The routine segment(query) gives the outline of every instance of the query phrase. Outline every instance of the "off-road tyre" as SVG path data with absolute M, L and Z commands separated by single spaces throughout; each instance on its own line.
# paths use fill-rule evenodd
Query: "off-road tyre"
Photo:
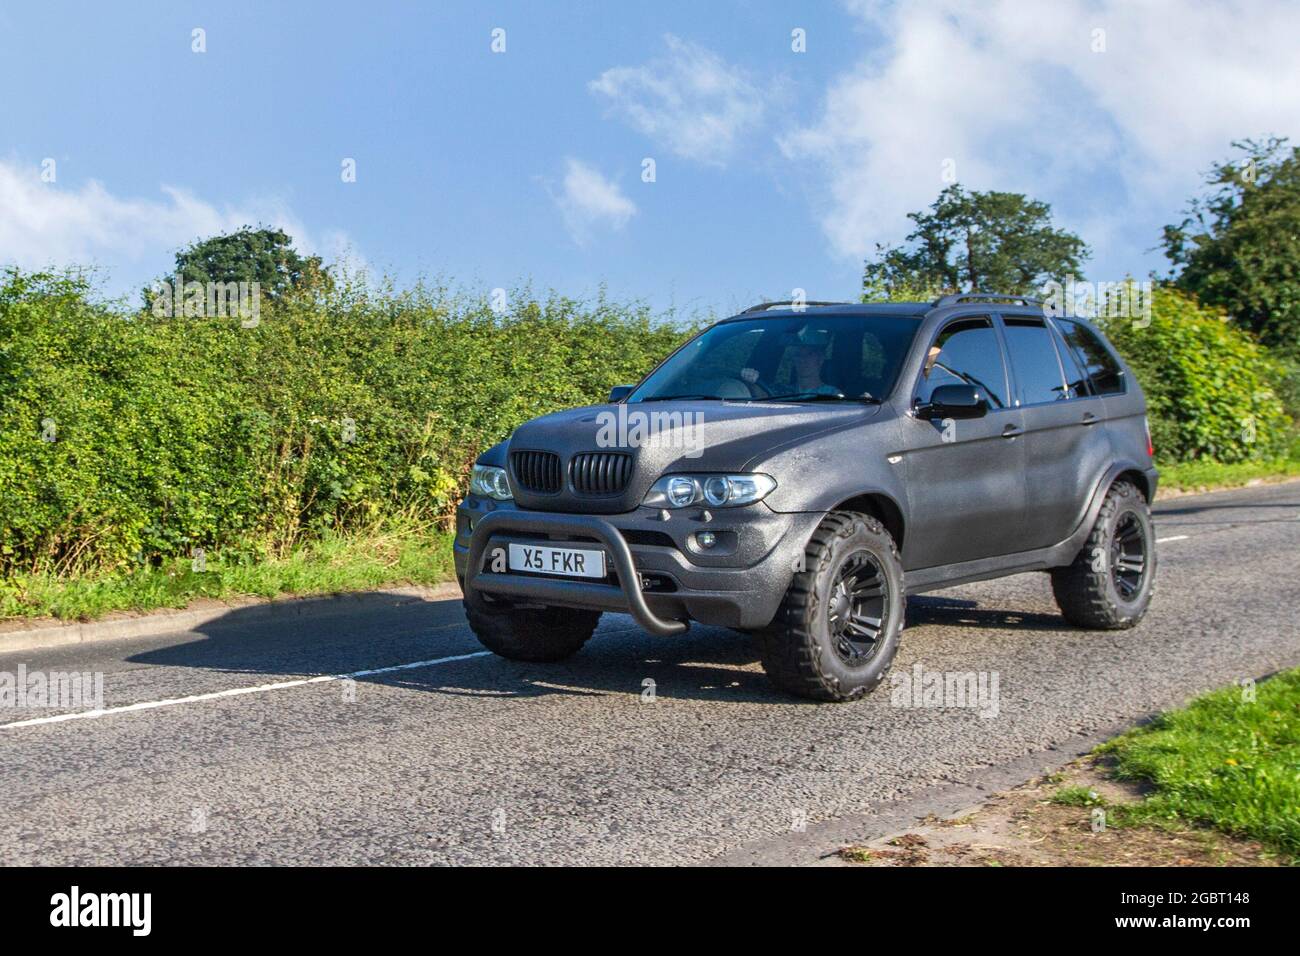
M 858 513 L 832 512 L 821 522 L 806 546 L 802 569 L 796 571 L 773 622 L 760 633 L 761 662 L 772 684 L 786 692 L 815 700 L 840 702 L 857 699 L 878 688 L 891 667 L 903 627 L 906 600 L 902 567 L 895 541 L 876 518 Z M 843 616 L 831 617 L 837 604 L 843 605 L 836 577 L 843 571 L 861 568 L 863 574 L 873 573 L 867 562 L 873 564 L 883 597 L 878 641 L 871 641 L 871 656 L 849 663 L 840 639 L 833 630 L 837 619 L 842 626 Z
M 554 662 L 566 659 L 576 654 L 592 635 L 601 617 L 601 612 L 550 606 L 515 607 L 504 602 L 492 601 L 470 589 L 466 594 L 463 604 L 470 628 L 484 647 L 503 658 L 529 662 Z
M 1154 592 L 1156 565 L 1155 537 L 1148 503 L 1137 487 L 1128 481 L 1118 481 L 1110 487 L 1087 541 L 1071 564 L 1051 571 L 1051 580 L 1054 597 L 1065 619 L 1078 627 L 1100 630 L 1126 629 L 1135 626 L 1145 615 Z M 1141 566 L 1134 585 L 1134 535 L 1141 551 Z

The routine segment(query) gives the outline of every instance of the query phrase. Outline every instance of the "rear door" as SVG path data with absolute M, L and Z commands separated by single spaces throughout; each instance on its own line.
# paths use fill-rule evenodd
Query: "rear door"
M 1025 494 L 1020 411 L 1012 405 L 1002 345 L 991 315 L 964 316 L 946 323 L 929 344 L 926 364 L 913 388 L 913 407 L 928 400 L 935 387 L 951 384 L 973 384 L 982 389 L 991 411 L 977 419 L 934 421 L 913 415 L 902 419 L 910 518 L 903 551 L 904 568 L 910 571 L 1021 551 L 1018 521 Z
M 1103 400 L 1094 393 L 1073 357 L 1061 347 L 1056 333 L 1041 316 L 1001 316 L 1013 378 L 1015 402 L 1023 414 L 1026 493 L 1022 527 L 1024 550 L 1047 547 L 1067 539 L 1077 526 L 1098 475 L 1107 467 L 1111 453 L 1104 423 L 1106 415 Z

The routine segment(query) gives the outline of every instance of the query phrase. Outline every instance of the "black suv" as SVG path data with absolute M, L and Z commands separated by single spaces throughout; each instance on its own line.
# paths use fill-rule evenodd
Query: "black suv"
M 562 411 L 530 421 L 479 457 L 458 513 L 455 558 L 469 624 L 486 648 L 511 659 L 552 662 L 574 654 L 592 634 L 602 611 L 629 612 L 644 629 L 664 637 L 685 632 L 690 620 L 758 633 L 764 670 L 777 686 L 822 701 L 854 699 L 879 686 L 898 648 L 906 595 L 1032 570 L 1047 570 L 1064 618 L 1087 628 L 1129 628 L 1141 619 L 1152 596 L 1156 559 L 1149 508 L 1157 483 L 1141 387 L 1101 334 L 1084 320 L 1049 316 L 1040 302 L 1009 296 L 953 295 L 931 303 L 862 305 L 766 303 L 713 325 L 678 349 L 638 385 L 613 388 L 608 404 Z

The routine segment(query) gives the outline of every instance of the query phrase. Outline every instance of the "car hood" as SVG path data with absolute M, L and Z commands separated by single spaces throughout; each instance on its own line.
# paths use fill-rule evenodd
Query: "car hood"
M 791 403 L 684 401 L 596 405 L 561 411 L 529 421 L 516 430 L 498 460 L 509 469 L 514 496 L 521 507 L 538 510 L 601 513 L 626 512 L 638 507 L 653 481 L 668 472 L 741 472 L 759 467 L 767 454 L 815 435 L 864 422 L 880 411 L 878 406 L 844 403 L 795 404 Z M 603 466 L 606 478 L 596 493 L 583 485 L 582 468 L 599 475 Z M 554 455 L 559 460 L 549 461 L 550 478 L 538 482 L 537 455 Z M 587 458 L 573 459 L 590 453 L 618 456 L 621 464 L 610 468 Z M 559 490 L 551 483 L 558 474 Z

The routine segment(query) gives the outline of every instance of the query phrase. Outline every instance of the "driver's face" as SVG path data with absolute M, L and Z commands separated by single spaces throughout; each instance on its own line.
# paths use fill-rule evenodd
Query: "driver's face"
M 801 373 L 806 375 L 819 372 L 825 358 L 824 350 L 815 346 L 800 346 L 793 351 L 793 359 L 796 366 Z

